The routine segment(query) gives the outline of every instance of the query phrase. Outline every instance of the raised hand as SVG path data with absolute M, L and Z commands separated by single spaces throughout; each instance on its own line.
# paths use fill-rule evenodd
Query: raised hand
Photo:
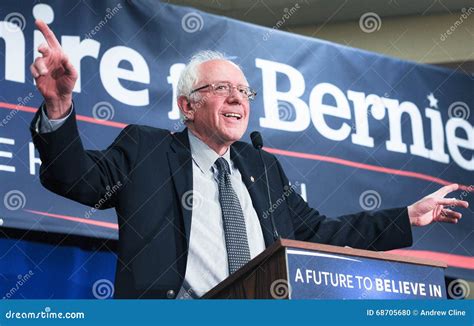
M 436 222 L 440 222 L 457 223 L 462 216 L 462 214 L 447 207 L 461 207 L 468 208 L 468 201 L 459 200 L 454 198 L 445 198 L 446 195 L 454 191 L 458 190 L 459 186 L 456 184 L 452 184 L 443 187 L 413 204 L 408 207 L 408 214 L 412 225 L 419 226 L 424 226 Z
M 43 43 L 38 47 L 38 51 L 43 55 L 37 58 L 30 67 L 31 72 L 36 81 L 36 85 L 45 100 L 47 114 L 50 119 L 59 119 L 67 116 L 70 107 L 72 103 L 72 93 L 77 77 L 77 72 L 62 49 L 60 44 L 51 29 L 41 19 L 35 22 L 39 30 L 44 36 L 47 44 Z

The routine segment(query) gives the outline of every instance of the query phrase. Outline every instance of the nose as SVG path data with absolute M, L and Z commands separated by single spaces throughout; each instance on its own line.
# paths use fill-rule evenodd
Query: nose
M 228 97 L 227 96 L 227 100 L 229 103 L 238 104 L 242 104 L 242 103 L 244 99 L 244 95 L 238 91 L 236 87 L 232 87 L 231 91 Z

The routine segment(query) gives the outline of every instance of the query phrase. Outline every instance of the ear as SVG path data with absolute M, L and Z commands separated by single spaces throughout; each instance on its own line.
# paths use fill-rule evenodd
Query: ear
M 185 96 L 180 96 L 177 101 L 178 102 L 178 106 L 182 114 L 186 117 L 188 121 L 192 121 L 194 118 L 194 114 L 195 110 L 192 107 L 192 105 L 189 99 Z

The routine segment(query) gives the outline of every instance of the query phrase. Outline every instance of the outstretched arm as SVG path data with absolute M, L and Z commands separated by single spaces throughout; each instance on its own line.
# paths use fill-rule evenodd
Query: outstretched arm
M 363 212 L 341 216 L 336 218 L 330 218 L 323 215 L 308 205 L 298 193 L 292 191 L 287 198 L 287 202 L 291 217 L 295 233 L 295 238 L 299 240 L 341 246 L 349 246 L 355 248 L 380 251 L 388 250 L 411 246 L 412 244 L 412 234 L 408 215 L 406 207 L 396 208 L 372 212 Z M 279 162 L 275 158 L 281 178 L 284 185 L 289 185 L 288 180 Z

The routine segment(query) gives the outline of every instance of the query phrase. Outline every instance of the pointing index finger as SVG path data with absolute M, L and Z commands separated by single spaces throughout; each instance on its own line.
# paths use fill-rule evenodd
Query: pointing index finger
M 53 32 L 44 21 L 40 20 L 36 20 L 35 24 L 43 35 L 48 44 L 51 48 L 59 48 L 60 44 Z

